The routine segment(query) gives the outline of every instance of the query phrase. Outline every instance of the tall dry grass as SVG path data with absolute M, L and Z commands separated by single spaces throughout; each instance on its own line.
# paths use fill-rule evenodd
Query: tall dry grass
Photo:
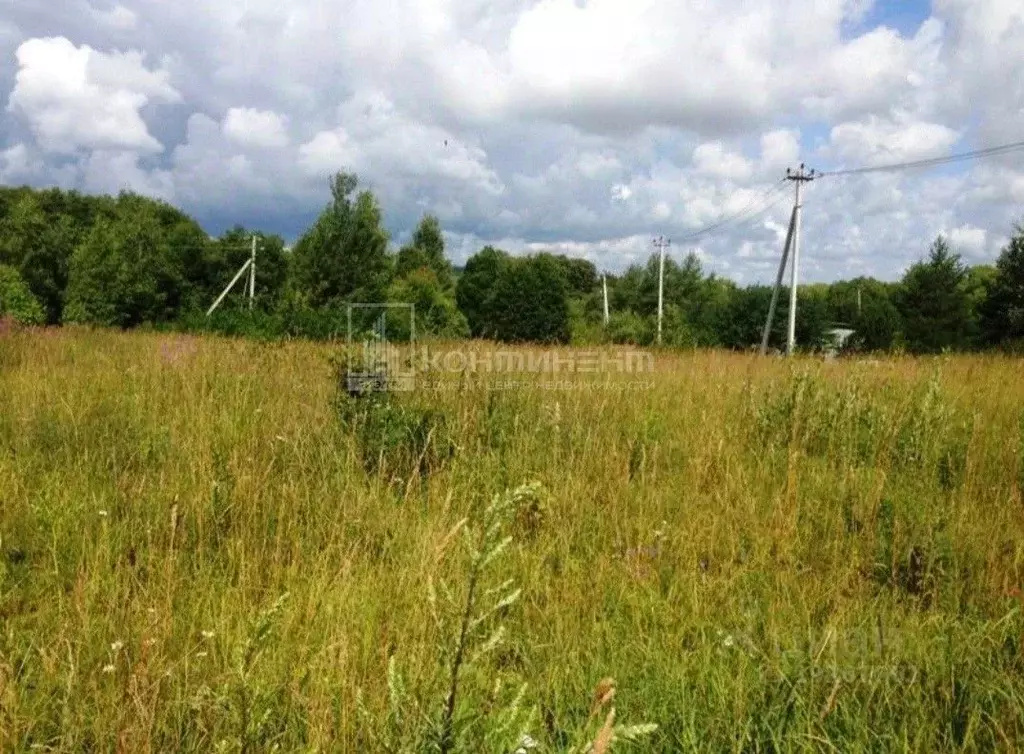
M 604 677 L 616 679 L 616 719 L 659 724 L 639 751 L 1014 751 L 1024 740 L 1024 620 L 1020 614 L 1024 543 L 1024 382 L 1019 361 L 990 356 L 859 362 L 780 361 L 726 353 L 658 353 L 652 375 L 574 375 L 576 390 L 546 390 L 544 375 L 517 375 L 513 390 L 494 389 L 508 376 L 456 375 L 446 390 L 422 391 L 397 398 L 408 409 L 437 411 L 456 451 L 419 475 L 388 462 L 394 447 L 341 420 L 329 346 L 70 330 L 6 333 L 0 340 L 0 751 L 372 751 L 374 744 L 356 711 L 357 691 L 371 719 L 388 717 L 388 663 L 401 665 L 409 695 L 428 700 L 439 691 L 438 632 L 426 594 L 432 577 L 459 583 L 458 561 L 438 558 L 453 527 L 505 490 L 537 480 L 544 497 L 519 517 L 502 566 L 523 594 L 502 616 L 508 639 L 478 670 L 479 689 L 495 678 L 521 678 L 538 713 L 531 735 L 549 751 L 565 750 L 592 716 L 592 689 Z M 383 464 L 367 464 L 367 444 L 375 442 Z M 476 706 L 494 703 L 481 691 Z

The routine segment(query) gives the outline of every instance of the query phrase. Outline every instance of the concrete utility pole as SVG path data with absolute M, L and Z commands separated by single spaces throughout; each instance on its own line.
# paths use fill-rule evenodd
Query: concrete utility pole
M 789 224 L 783 252 L 764 329 L 760 353 L 763 356 L 767 354 L 772 327 L 786 267 L 791 249 L 796 217 L 794 208 Z
M 604 323 L 606 327 L 610 320 L 607 282 L 605 274 L 602 274 L 604 305 Z
M 795 352 L 796 344 L 795 329 L 796 325 L 797 291 L 799 280 L 800 226 L 801 210 L 801 188 L 803 183 L 813 181 L 816 176 L 815 170 L 805 171 L 805 166 L 802 162 L 797 173 L 787 169 L 786 179 L 795 183 L 795 201 L 793 219 L 793 230 L 792 241 L 793 263 L 791 279 L 790 304 L 787 345 L 787 355 L 792 356 Z
M 254 233 L 252 237 L 251 264 L 250 267 L 249 304 L 250 310 L 253 308 L 255 292 L 256 266 L 257 239 Z
M 657 328 L 657 342 L 660 346 L 662 340 L 663 301 L 664 283 L 664 274 L 665 250 L 671 243 L 670 239 L 660 236 L 653 241 L 654 246 L 659 249 L 660 256 L 659 269 L 658 317 Z
M 248 288 L 249 306 L 251 311 L 254 304 L 257 237 L 252 235 L 251 255 L 206 313 L 208 317 L 212 314 L 240 279 L 248 270 L 248 277 L 243 283 L 242 294 L 244 299 Z
M 207 312 L 208 317 L 212 314 L 228 294 L 234 286 L 243 275 L 252 266 L 252 258 L 249 258 L 216 300 Z M 245 285 L 243 282 L 243 294 L 244 296 Z

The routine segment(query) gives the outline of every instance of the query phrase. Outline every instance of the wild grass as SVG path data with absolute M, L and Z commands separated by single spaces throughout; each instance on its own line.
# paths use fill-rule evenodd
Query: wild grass
M 328 346 L 82 330 L 5 332 L 0 338 L 0 751 L 379 751 L 386 736 L 449 751 L 478 751 L 514 709 L 541 752 L 606 746 L 615 722 L 658 725 L 631 747 L 637 751 L 1014 751 L 1024 747 L 1024 381 L 1019 360 L 990 356 L 854 361 L 774 360 L 721 352 L 657 353 L 653 374 L 573 374 L 574 389 L 550 389 L 551 374 L 463 374 L 391 400 L 387 416 L 343 403 Z M 438 603 L 465 607 L 473 561 L 454 555 L 456 527 L 479 533 L 490 504 L 527 483 L 539 484 L 501 524 L 510 539 L 486 579 L 487 602 L 470 608 L 478 616 L 519 588 L 521 593 L 480 626 L 476 651 L 502 626 L 502 641 L 461 669 L 451 713 L 446 715 L 460 622 L 438 618 Z M 608 678 L 614 678 L 615 714 L 607 705 Z

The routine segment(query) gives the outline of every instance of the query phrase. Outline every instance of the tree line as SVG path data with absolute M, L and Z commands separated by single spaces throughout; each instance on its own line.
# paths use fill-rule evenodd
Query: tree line
M 125 192 L 116 197 L 87 195 L 58 189 L 0 188 L 0 314 L 28 324 L 78 323 L 125 328 L 148 326 L 270 337 L 329 338 L 346 334 L 348 303 L 414 303 L 417 333 L 449 339 L 472 337 L 511 342 L 653 344 L 657 334 L 658 256 L 603 280 L 592 262 L 549 253 L 515 256 L 488 245 L 456 270 L 446 256 L 443 232 L 436 216 L 424 215 L 408 244 L 393 252 L 378 199 L 349 173 L 338 173 L 330 182 L 330 200 L 290 251 L 283 238 L 238 226 L 213 239 L 193 219 L 166 203 Z M 801 286 L 796 338 L 803 348 L 825 347 L 832 327 L 853 329 L 850 347 L 865 351 L 905 350 L 922 353 L 997 347 L 1019 349 L 1024 342 L 1024 227 L 1018 226 L 994 265 L 968 266 L 941 236 L 897 283 L 866 278 Z M 759 343 L 773 290 L 767 285 L 742 286 L 706 271 L 692 253 L 681 262 L 665 259 L 663 342 L 669 346 L 745 349 Z M 259 244 L 254 308 L 237 292 L 208 318 L 205 311 L 248 257 L 253 236 Z M 770 336 L 775 347 L 784 343 L 785 317 L 781 310 Z M 604 319 L 604 286 L 608 290 L 609 320 Z

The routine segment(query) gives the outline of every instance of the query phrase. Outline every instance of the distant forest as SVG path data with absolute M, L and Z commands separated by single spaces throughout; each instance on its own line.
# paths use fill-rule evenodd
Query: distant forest
M 290 337 L 325 339 L 345 335 L 347 303 L 415 303 L 418 334 L 443 338 L 487 338 L 506 342 L 651 344 L 655 341 L 658 288 L 658 256 L 607 279 L 610 319 L 605 323 L 602 278 L 592 262 L 546 253 L 523 257 L 485 246 L 456 271 L 447 257 L 441 226 L 436 216 L 423 216 L 409 244 L 392 252 L 378 199 L 351 174 L 340 173 L 332 179 L 330 202 L 289 252 L 283 238 L 239 226 L 213 239 L 192 218 L 170 205 L 134 194 L 95 197 L 58 189 L 0 188 L 0 315 L 31 326 L 76 323 L 125 328 L 142 326 L 271 338 Z M 801 286 L 797 323 L 797 342 L 807 351 L 825 347 L 832 327 L 854 329 L 847 347 L 860 351 L 905 351 L 921 353 L 992 348 L 1019 350 L 1024 346 L 1024 227 L 1018 226 L 994 265 L 967 266 L 944 237 L 922 241 L 922 258 L 895 284 L 868 278 Z M 772 292 L 768 285 L 741 286 L 705 271 L 694 254 L 681 263 L 665 261 L 663 342 L 668 346 L 745 349 L 759 343 Z M 210 318 L 206 311 L 249 256 L 253 234 L 258 240 L 255 304 L 251 311 L 241 283 Z M 774 346 L 784 343 L 786 292 L 773 333 Z

